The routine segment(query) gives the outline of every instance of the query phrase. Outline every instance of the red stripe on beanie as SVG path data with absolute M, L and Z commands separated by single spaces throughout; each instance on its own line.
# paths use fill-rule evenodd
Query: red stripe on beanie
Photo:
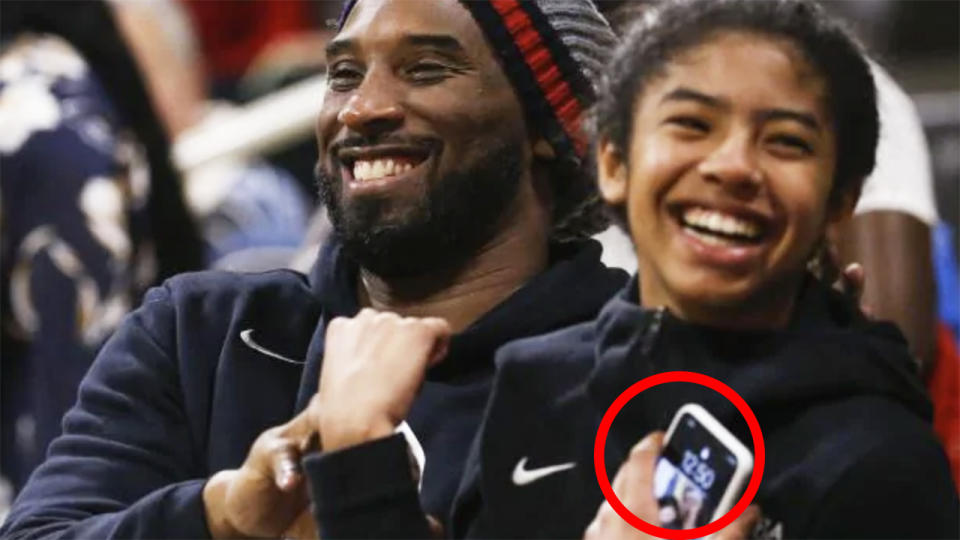
M 527 14 L 521 7 L 518 0 L 491 0 L 491 4 L 502 19 L 504 24 L 533 74 L 541 91 L 550 105 L 563 130 L 572 142 L 575 150 L 581 158 L 585 155 L 587 148 L 586 140 L 580 128 L 583 110 L 567 81 L 563 77 L 549 49 L 546 45 Z

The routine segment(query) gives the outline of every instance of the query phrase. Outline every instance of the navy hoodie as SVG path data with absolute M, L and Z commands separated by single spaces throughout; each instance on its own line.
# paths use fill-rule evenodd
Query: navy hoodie
M 351 316 L 357 312 L 357 267 L 334 242 L 324 249 L 311 278 L 283 269 L 259 274 L 208 272 L 179 276 L 148 292 L 142 306 L 130 315 L 104 347 L 80 386 L 78 402 L 64 418 L 64 433 L 52 443 L 47 460 L 35 472 L 15 502 L 0 534 L 3 538 L 199 538 L 208 536 L 201 493 L 207 478 L 219 470 L 240 467 L 255 438 L 266 429 L 284 423 L 305 407 L 317 387 L 326 323 L 335 316 Z M 443 517 L 450 505 L 489 390 L 495 349 L 509 340 L 534 335 L 591 319 L 627 278 L 622 272 L 606 268 L 600 261 L 600 245 L 592 241 L 553 247 L 550 267 L 453 339 L 447 359 L 431 371 L 407 421 L 425 449 L 426 458 L 421 503 L 430 512 Z
M 596 321 L 508 345 L 497 355 L 498 370 L 490 403 L 455 506 L 452 527 L 453 536 L 580 538 L 603 500 L 593 467 L 593 445 L 601 417 L 617 396 L 635 382 L 656 373 L 678 370 L 700 372 L 725 382 L 744 398 L 759 420 L 766 446 L 766 465 L 757 499 L 766 517 L 757 533 L 765 537 L 958 538 L 958 501 L 945 456 L 930 427 L 931 408 L 900 333 L 891 324 L 867 322 L 837 294 L 811 279 L 802 290 L 795 313 L 786 330 L 770 332 L 729 332 L 686 323 L 663 311 L 639 307 L 636 280 L 607 304 Z M 685 383 L 674 383 L 647 390 L 625 405 L 612 424 L 606 448 L 607 475 L 612 480 L 633 445 L 652 430 L 665 429 L 678 408 L 688 402 L 700 403 L 752 449 L 745 422 L 732 404 L 711 390 Z M 576 466 L 520 486 L 511 481 L 512 473 L 525 457 L 528 470 L 573 461 Z

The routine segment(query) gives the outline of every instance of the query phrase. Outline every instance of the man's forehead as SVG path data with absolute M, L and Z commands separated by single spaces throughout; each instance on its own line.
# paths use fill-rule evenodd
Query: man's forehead
M 445 43 L 449 46 L 456 46 L 468 50 L 485 43 L 481 32 L 467 9 L 457 0 L 360 0 L 354 4 L 339 33 L 334 37 L 328 50 L 336 52 L 345 48 L 375 46 L 379 44 L 393 46 L 404 44 L 423 44 Z

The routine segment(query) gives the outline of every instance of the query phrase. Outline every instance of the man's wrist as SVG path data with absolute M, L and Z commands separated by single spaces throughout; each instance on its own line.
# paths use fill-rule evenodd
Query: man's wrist
M 395 428 L 392 422 L 384 418 L 350 422 L 345 422 L 339 425 L 331 425 L 320 430 L 320 438 L 323 451 L 330 452 L 357 445 L 370 441 L 387 437 L 393 433 Z
M 243 536 L 231 524 L 226 511 L 226 501 L 227 491 L 231 482 L 237 471 L 233 470 L 225 470 L 217 473 L 208 480 L 203 489 L 202 496 L 207 526 L 212 538 L 218 539 L 238 538 Z

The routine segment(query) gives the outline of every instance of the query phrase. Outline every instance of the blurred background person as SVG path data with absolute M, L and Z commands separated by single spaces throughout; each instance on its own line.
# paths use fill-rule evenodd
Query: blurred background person
M 322 70 L 325 66 L 324 49 L 326 42 L 333 34 L 341 5 L 340 1 L 286 0 L 259 1 L 239 0 L 221 0 L 214 2 L 203 0 L 180 0 L 196 30 L 198 44 L 201 49 L 208 82 L 216 98 L 242 102 L 247 101 L 290 81 Z
M 315 204 L 312 183 L 312 170 L 292 170 L 272 164 L 257 154 L 223 156 L 184 171 L 184 189 L 187 200 L 198 221 L 205 245 L 205 264 L 209 267 L 239 270 L 264 270 L 285 266 L 303 240 L 309 216 Z M 210 99 L 207 89 L 209 85 L 194 28 L 184 4 L 171 0 L 147 0 L 135 2 L 116 1 L 112 3 L 118 24 L 144 72 L 145 80 L 170 137 L 178 141 L 194 132 L 230 119 L 240 113 L 233 102 Z M 288 62 L 307 62 L 301 55 Z M 276 67 L 285 62 L 277 56 Z M 310 144 L 310 152 L 315 154 L 315 147 Z
M 202 268 L 202 243 L 181 191 L 179 177 L 170 160 L 170 142 L 154 109 L 139 70 L 117 28 L 107 5 L 98 1 L 43 2 L 3 2 L 0 59 L 0 163 L 2 169 L 0 249 L 2 253 L 2 439 L 0 470 L 17 487 L 43 456 L 48 442 L 59 433 L 61 417 L 76 399 L 77 386 L 100 345 L 148 286 L 179 272 Z
M 172 0 L 3 3 L 0 57 L 0 152 L 2 159 L 3 346 L 2 437 L 0 471 L 13 485 L 0 499 L 9 498 L 43 456 L 48 442 L 60 432 L 60 418 L 76 399 L 78 383 L 99 347 L 147 288 L 178 272 L 214 267 L 255 270 L 285 266 L 302 240 L 315 202 L 312 173 L 315 156 L 311 128 L 272 156 L 279 167 L 256 155 L 229 156 L 185 170 L 171 156 L 172 143 L 207 125 L 217 125 L 237 114 L 230 102 L 212 102 L 207 88 L 223 84 L 205 69 L 214 64 L 202 56 L 189 3 Z M 250 42 L 248 59 L 234 82 L 236 93 L 249 100 L 323 71 L 325 32 L 311 19 L 324 20 L 339 3 L 253 2 L 222 21 L 207 20 L 203 28 L 224 24 L 219 31 Z M 290 22 L 308 11 L 315 14 L 296 23 L 296 33 L 266 21 L 280 19 Z M 271 31 L 251 32 L 259 22 Z M 232 13 L 219 3 L 213 4 L 220 13 Z M 246 16 L 246 27 L 233 21 Z

